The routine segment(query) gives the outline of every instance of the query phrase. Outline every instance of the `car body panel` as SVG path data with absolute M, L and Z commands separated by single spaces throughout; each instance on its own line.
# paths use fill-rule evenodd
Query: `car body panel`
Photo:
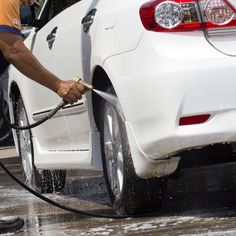
M 111 73 L 109 76 L 114 79 L 114 83 L 126 120 L 132 128 L 136 140 L 141 150 L 148 156 L 153 159 L 162 159 L 172 155 L 176 152 L 182 150 L 225 141 L 235 142 L 235 127 L 232 123 L 235 115 L 236 104 L 234 87 L 235 83 L 235 58 L 226 56 L 210 46 L 205 40 L 202 32 L 194 32 L 188 33 L 188 44 L 185 44 L 180 38 L 180 33 L 169 33 L 169 39 L 163 40 L 164 35 L 150 32 L 144 35 L 135 51 L 113 57 L 106 61 L 104 68 Z M 183 116 L 190 116 L 200 114 L 211 114 L 210 120 L 203 124 L 188 126 L 179 126 L 179 118 Z M 136 67 L 130 66 L 131 60 Z M 161 41 L 164 42 L 161 46 L 157 43 Z M 146 71 L 141 68 L 145 64 Z M 135 99 L 131 99 L 130 91 Z M 142 55 L 145 60 L 139 60 Z M 150 49 L 146 49 L 148 44 Z M 193 45 L 199 45 L 197 48 Z M 225 116 L 225 123 L 223 120 Z
M 230 56 L 236 56 L 236 37 L 234 34 L 236 31 L 236 30 L 231 33 L 234 35 L 229 35 L 226 37 L 225 35 L 221 36 L 221 35 L 207 37 L 208 42 L 220 52 L 226 54 Z M 222 30 L 218 30 L 217 33 L 218 35 L 221 31 L 222 34 L 224 34 L 224 31 Z M 211 31 L 210 30 L 211 34 L 213 33 L 212 29 Z
M 236 82 L 234 75 L 236 71 L 236 58 L 225 55 L 211 45 L 206 39 L 203 31 L 162 33 L 146 31 L 141 22 L 139 15 L 139 8 L 146 0 L 128 1 L 89 0 L 78 2 L 57 15 L 46 25 L 36 33 L 32 31 L 25 44 L 30 48 L 42 64 L 62 79 L 72 79 L 76 74 L 89 83 L 95 83 L 98 78 L 94 78 L 93 74 L 97 67 L 102 68 L 116 92 L 123 111 L 134 165 L 137 174 L 142 177 L 164 176 L 174 172 L 177 167 L 179 159 L 178 153 L 184 150 L 200 148 L 210 144 L 236 141 L 236 123 L 233 122 L 236 115 L 236 102 L 234 89 Z M 46 123 L 32 131 L 35 151 L 35 163 L 38 168 L 101 168 L 101 157 L 100 136 L 93 115 L 97 112 L 92 103 L 91 93 L 87 93 L 75 106 L 69 105 Z M 60 100 L 56 94 L 29 80 L 23 76 L 13 68 L 10 74 L 10 90 L 13 83 L 17 84 L 22 95 L 30 122 L 31 123 L 40 118 L 55 106 Z M 196 115 L 211 114 L 210 119 L 202 124 L 186 126 L 179 126 L 180 117 Z M 83 18 L 92 8 L 97 10 L 92 24 L 88 32 L 84 32 L 81 22 Z M 58 27 L 55 42 L 50 50 L 46 39 L 55 27 Z

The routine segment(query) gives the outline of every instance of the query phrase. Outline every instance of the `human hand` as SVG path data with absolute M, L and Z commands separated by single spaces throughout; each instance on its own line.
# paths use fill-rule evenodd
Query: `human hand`
M 71 104 L 75 103 L 76 102 L 80 99 L 81 99 L 83 94 L 87 91 L 85 87 L 81 84 L 76 82 L 77 81 L 71 80 L 67 80 L 69 81 L 60 81 L 57 87 L 57 94 L 61 97 L 67 102 Z

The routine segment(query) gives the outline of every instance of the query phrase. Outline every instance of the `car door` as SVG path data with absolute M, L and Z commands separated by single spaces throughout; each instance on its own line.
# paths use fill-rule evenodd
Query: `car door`
M 77 75 L 87 82 L 89 81 L 91 52 L 91 43 L 95 30 L 95 24 L 89 25 L 89 28 L 84 29 L 84 24 L 81 24 L 84 19 L 86 24 L 86 17 L 95 17 L 97 5 L 103 3 L 105 0 L 67 0 L 63 1 L 55 0 L 48 0 L 40 17 L 41 21 L 45 25 L 36 32 L 32 45 L 32 50 L 34 54 L 44 66 L 63 80 L 68 80 L 72 79 Z M 68 105 L 54 117 L 45 124 L 40 127 L 37 131 L 37 136 L 40 140 L 40 144 L 45 148 L 52 151 L 58 150 L 68 151 L 66 150 L 89 151 L 89 140 L 90 126 L 87 105 L 87 94 L 75 104 Z M 32 101 L 34 109 L 33 116 L 35 120 L 39 119 L 59 102 L 58 96 L 39 85 L 33 83 L 32 96 L 34 101 Z
M 68 6 L 63 12 L 63 21 L 60 22 L 60 25 L 53 25 L 58 27 L 58 32 L 53 49 L 54 50 L 56 74 L 61 78 L 65 80 L 72 79 L 76 76 L 78 76 L 86 82 L 90 82 L 90 66 L 92 43 L 96 27 L 96 16 L 98 7 L 104 4 L 105 0 L 82 0 L 70 6 L 70 1 L 68 1 Z M 67 128 L 70 134 L 70 147 L 74 150 L 89 150 L 89 134 L 91 129 L 90 127 L 87 103 L 88 94 L 85 94 L 82 99 L 72 106 L 68 105 L 63 111 L 65 118 Z
M 63 20 L 63 15 L 55 7 L 55 1 L 49 0 L 46 1 L 42 12 L 39 18 L 39 22 L 44 25 L 37 30 L 33 36 L 31 35 L 27 40 L 26 44 L 31 44 L 30 46 L 33 53 L 43 66 L 45 66 L 48 70 L 57 75 L 56 65 L 55 60 L 56 56 L 52 46 L 53 46 L 55 38 L 58 32 L 56 26 L 59 26 Z M 65 118 L 62 112 L 58 112 L 54 117 L 38 128 L 35 129 L 35 133 L 37 133 L 37 138 L 40 144 L 40 146 L 46 150 L 63 150 L 68 148 L 68 141 L 70 138 L 70 134 L 67 128 Z M 59 103 L 61 99 L 55 93 L 44 87 L 34 82 L 28 81 L 26 85 L 30 87 L 29 91 L 29 95 L 31 106 L 32 111 L 29 112 L 33 115 L 33 120 L 36 121 L 40 119 Z

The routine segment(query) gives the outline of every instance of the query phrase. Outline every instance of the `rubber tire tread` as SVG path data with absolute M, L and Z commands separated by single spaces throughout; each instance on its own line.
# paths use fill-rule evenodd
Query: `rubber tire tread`
M 104 124 L 105 106 L 107 102 L 103 99 L 101 103 L 100 112 L 100 122 L 101 144 L 102 155 L 103 163 L 103 167 L 105 179 L 108 191 L 113 207 L 117 214 L 123 215 L 128 214 L 137 214 L 151 212 L 155 212 L 159 211 L 161 207 L 162 197 L 164 192 L 165 184 L 165 180 L 162 178 L 154 178 L 144 179 L 137 176 L 135 172 L 134 167 L 132 160 L 131 154 L 129 151 L 129 147 L 127 135 L 124 122 L 119 118 L 119 122 L 120 130 L 123 134 L 122 144 L 124 148 L 123 156 L 124 170 L 124 177 L 123 190 L 119 199 L 116 199 L 111 189 L 108 177 L 104 148 Z M 110 86 L 104 91 L 115 95 L 114 88 Z
M 32 180 L 31 187 L 35 190 L 37 190 L 42 193 L 47 193 L 60 192 L 64 189 L 66 180 L 66 171 L 64 170 L 48 170 L 44 169 L 39 172 L 33 163 L 34 179 Z M 16 105 L 16 107 L 15 112 L 16 110 L 15 117 L 16 123 L 19 124 L 19 120 L 18 115 L 23 108 L 27 118 L 28 117 L 25 108 L 23 100 L 21 96 L 19 96 Z M 31 142 L 31 148 L 33 161 L 34 163 L 34 153 L 31 130 L 29 130 L 30 134 Z M 22 151 L 20 147 L 19 132 L 20 131 L 17 131 L 17 135 L 19 151 L 20 156 L 22 155 L 21 153 Z M 22 173 L 24 181 L 26 179 L 24 171 L 22 165 Z M 27 119 L 27 123 L 29 123 L 28 118 Z
M 2 116 L 0 116 L 0 146 L 12 144 L 10 143 L 13 143 L 13 138 L 11 128 L 8 127 Z M 8 105 L 6 101 L 4 101 L 4 112 L 9 119 L 9 109 Z M 2 103 L 1 101 L 0 106 Z

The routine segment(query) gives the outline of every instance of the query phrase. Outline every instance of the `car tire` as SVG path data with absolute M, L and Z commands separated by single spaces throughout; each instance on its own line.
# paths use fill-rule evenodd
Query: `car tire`
M 136 214 L 150 212 L 155 212 L 160 209 L 165 182 L 163 178 L 154 178 L 144 179 L 137 176 L 135 172 L 130 151 L 124 120 L 122 117 L 121 113 L 114 104 L 103 99 L 100 108 L 100 122 L 101 144 L 103 167 L 105 179 L 109 195 L 115 211 L 120 215 L 129 214 Z M 112 86 L 108 86 L 105 92 L 116 96 Z
M 8 127 L 3 117 L 0 114 L 0 146 L 7 145 L 11 144 L 13 141 L 12 132 L 11 128 Z M 3 109 L 2 109 L 5 115 L 5 116 L 9 118 L 9 110 L 7 102 L 4 99 L 4 105 Z M 2 100 L 0 105 L 1 107 L 2 105 Z
M 17 133 L 18 144 L 21 161 L 21 166 L 24 183 L 33 189 L 43 193 L 61 192 L 64 188 L 66 179 L 66 170 L 37 170 L 34 164 L 34 153 L 33 148 L 32 135 L 31 130 L 18 130 Z M 16 123 L 20 126 L 25 126 L 29 124 L 27 115 L 23 101 L 21 95 L 16 102 L 15 117 Z

